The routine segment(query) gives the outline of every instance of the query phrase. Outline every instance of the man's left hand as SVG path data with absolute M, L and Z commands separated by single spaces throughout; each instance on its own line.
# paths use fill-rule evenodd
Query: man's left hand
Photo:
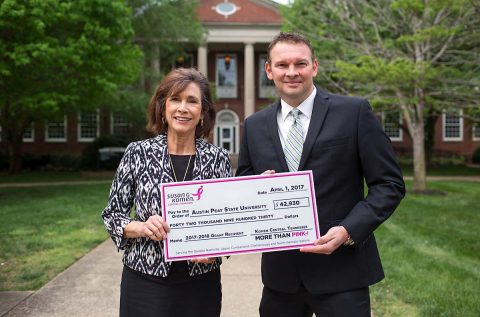
M 216 258 L 210 258 L 200 257 L 198 258 L 192 258 L 191 261 L 195 263 L 206 264 L 210 264 L 214 263 Z
M 314 246 L 309 246 L 300 248 L 300 252 L 313 253 L 324 254 L 329 255 L 335 251 L 335 250 L 346 242 L 349 236 L 347 230 L 342 226 L 338 226 L 330 228 L 326 234 L 322 236 L 318 239 L 314 241 Z

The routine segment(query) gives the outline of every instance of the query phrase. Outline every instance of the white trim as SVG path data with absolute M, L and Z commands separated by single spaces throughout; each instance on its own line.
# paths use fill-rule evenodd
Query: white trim
M 47 120 L 45 123 L 45 142 L 50 143 L 63 143 L 67 141 L 67 126 L 68 122 L 67 119 L 67 115 L 64 115 L 64 125 L 63 123 L 64 131 L 64 137 L 62 138 L 52 138 L 48 136 L 49 128 L 49 123 Z
M 208 30 L 206 42 L 209 43 L 247 43 L 245 42 L 254 43 L 269 43 L 279 32 L 281 25 L 258 25 L 258 24 L 249 26 L 243 25 L 229 25 L 221 24 L 215 25 L 211 23 L 202 23 Z
M 234 116 L 234 121 L 223 123 L 217 120 L 214 129 L 214 144 L 219 147 L 222 147 L 221 142 L 218 142 L 219 135 L 218 134 L 218 129 L 227 128 L 232 128 L 232 132 L 235 132 L 232 148 L 228 151 L 230 155 L 231 154 L 239 154 L 240 140 L 239 136 L 240 134 L 240 123 L 238 115 L 232 110 L 228 109 L 224 109 L 217 112 L 217 118 L 224 113 L 228 113 Z
M 35 127 L 33 123 L 32 123 L 29 128 L 32 130 L 32 134 L 31 138 L 27 138 L 23 137 L 22 140 L 25 143 L 30 143 L 34 142 L 35 138 Z
M 30 128 L 32 129 L 32 136 L 33 137 L 29 138 L 22 137 L 22 142 L 25 143 L 33 143 L 35 138 L 35 133 L 34 124 L 32 123 Z M 0 125 L 0 143 L 2 140 L 2 128 Z
M 81 134 L 81 119 L 82 111 L 78 113 L 77 118 L 77 138 L 78 142 L 91 142 L 96 139 L 95 138 L 99 136 L 99 129 L 100 123 L 99 125 L 100 120 L 99 115 L 99 109 L 97 109 L 94 111 L 96 114 L 96 128 L 95 137 L 82 137 Z
M 445 125 L 447 113 L 444 111 L 442 114 L 442 141 L 447 142 L 458 142 L 463 141 L 463 132 L 464 134 L 463 126 L 464 122 L 463 117 L 463 110 L 458 111 L 459 121 L 459 137 L 448 137 L 445 135 L 446 131 L 446 127 Z
M 475 130 L 478 130 L 480 133 L 480 123 L 477 123 L 477 127 L 475 127 L 475 121 L 472 125 L 472 140 L 475 141 L 480 141 L 480 137 L 476 137 L 475 134 Z

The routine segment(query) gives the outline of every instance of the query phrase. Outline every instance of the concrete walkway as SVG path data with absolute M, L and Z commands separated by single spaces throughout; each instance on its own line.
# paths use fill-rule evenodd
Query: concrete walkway
M 81 316 L 96 317 L 118 316 L 119 298 L 119 286 L 122 267 L 121 254 L 117 252 L 113 242 L 109 239 L 100 245 L 52 280 L 36 292 L 0 292 L 0 316 L 17 317 L 22 316 L 49 317 Z M 262 288 L 260 276 L 260 254 L 235 256 L 225 261 L 222 267 L 223 302 L 222 317 L 241 317 L 258 316 L 258 305 Z

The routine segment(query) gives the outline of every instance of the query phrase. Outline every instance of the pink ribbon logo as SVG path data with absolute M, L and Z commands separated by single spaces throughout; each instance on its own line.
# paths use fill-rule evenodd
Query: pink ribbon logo
M 197 200 L 200 200 L 201 198 L 202 192 L 203 194 L 203 186 L 200 186 L 198 189 L 196 194 L 194 193 L 192 193 L 192 197 L 193 196 L 197 197 Z

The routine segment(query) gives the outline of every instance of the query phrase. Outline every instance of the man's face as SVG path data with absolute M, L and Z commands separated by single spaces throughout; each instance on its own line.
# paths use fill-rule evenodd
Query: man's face
M 280 97 L 290 105 L 296 107 L 309 96 L 313 89 L 313 78 L 316 76 L 318 68 L 318 62 L 315 60 L 312 61 L 312 55 L 308 46 L 302 43 L 279 42 L 270 50 L 270 63 L 265 63 L 265 70 L 269 79 L 274 81 L 276 87 Z

